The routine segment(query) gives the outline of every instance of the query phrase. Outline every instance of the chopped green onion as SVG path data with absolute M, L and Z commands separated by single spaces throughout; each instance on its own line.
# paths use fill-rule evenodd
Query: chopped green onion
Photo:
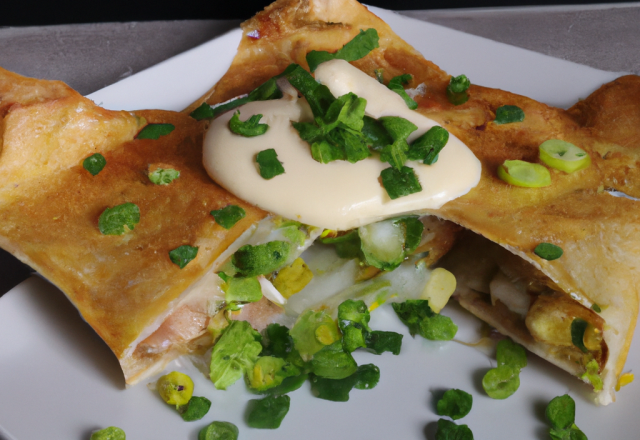
M 358 367 L 356 362 L 350 353 L 344 350 L 342 342 L 338 340 L 336 342 L 325 346 L 313 355 L 311 362 L 312 370 L 315 375 L 328 379 L 343 379 L 351 375 L 356 372 Z
M 563 254 L 562 248 L 558 246 L 551 243 L 539 243 L 534 250 L 534 253 L 543 259 L 551 261 L 560 258 Z
M 551 185 L 551 178 L 548 169 L 541 165 L 518 160 L 506 160 L 503 164 L 498 167 L 497 173 L 499 178 L 512 185 L 523 187 L 543 187 Z
M 499 107 L 496 111 L 496 118 L 494 119 L 494 123 L 499 125 L 517 122 L 522 122 L 525 117 L 524 111 L 520 107 L 512 105 L 506 105 Z
M 496 358 L 498 365 L 507 365 L 519 369 L 519 370 L 527 366 L 526 350 L 520 345 L 507 338 L 498 342 L 497 349 Z
M 378 384 L 380 377 L 380 369 L 376 366 L 372 364 L 367 364 L 359 366 L 355 374 L 357 379 L 354 386 L 356 389 L 365 390 L 374 388 Z
M 98 174 L 105 167 L 107 162 L 103 155 L 99 153 L 96 153 L 86 158 L 83 162 L 83 166 L 85 170 L 86 170 L 94 176 Z
M 309 66 L 310 71 L 314 72 L 318 65 L 326 61 L 336 59 L 340 59 L 351 62 L 362 58 L 374 49 L 379 47 L 378 42 L 379 38 L 376 29 L 370 28 L 366 30 L 362 30 L 349 42 L 340 49 L 334 53 L 330 53 L 325 51 L 317 51 L 313 50 L 306 55 L 306 59 Z
M 172 262 L 177 265 L 182 269 L 191 261 L 197 256 L 198 251 L 198 247 L 194 247 L 189 245 L 183 245 L 179 247 L 170 251 L 169 256 Z
M 366 344 L 366 350 L 378 355 L 386 352 L 390 352 L 395 355 L 399 355 L 401 350 L 403 335 L 395 332 L 385 331 L 378 331 L 374 330 L 367 335 Z
M 213 118 L 215 114 L 211 106 L 204 101 L 200 106 L 190 113 L 191 117 L 199 121 L 204 119 Z
M 591 305 L 591 309 L 595 311 L 597 313 L 601 313 L 602 311 L 601 307 L 598 304 L 594 303 Z
M 157 140 L 159 137 L 167 135 L 174 131 L 175 127 L 173 124 L 165 123 L 160 124 L 150 124 L 144 127 L 137 135 L 137 139 L 148 139 Z
M 500 400 L 505 399 L 513 394 L 518 389 L 520 384 L 519 373 L 519 368 L 508 365 L 500 365 L 497 367 L 489 370 L 482 379 L 482 386 L 489 397 Z
M 260 283 L 256 277 L 232 277 L 227 280 L 223 289 L 225 292 L 225 302 L 229 305 L 232 310 L 237 308 L 237 304 L 255 302 L 259 301 L 262 297 L 262 291 Z
M 472 395 L 460 389 L 450 389 L 444 392 L 442 397 L 437 403 L 437 413 L 438 415 L 451 417 L 453 420 L 457 420 L 467 415 L 470 411 L 472 407 L 473 399 Z
M 575 401 L 569 395 L 557 396 L 548 403 L 545 413 L 546 417 L 551 424 L 551 428 L 549 432 L 551 438 L 555 440 L 587 440 L 586 435 L 575 425 Z
M 286 395 L 276 396 L 271 395 L 261 399 L 254 399 L 249 401 L 247 423 L 250 427 L 260 429 L 276 429 L 280 427 L 282 421 L 288 412 L 290 405 L 290 397 Z
M 256 332 L 247 321 L 231 321 L 229 325 L 223 330 L 220 338 L 213 348 L 211 356 L 210 371 L 210 378 L 216 388 L 223 390 L 230 386 L 243 376 L 248 370 L 254 366 L 262 349 L 260 333 Z
M 404 74 L 395 77 L 391 79 L 387 86 L 388 88 L 396 93 L 403 98 L 408 108 L 413 110 L 417 109 L 418 105 L 407 93 L 402 85 L 408 84 L 412 79 L 412 75 L 408 74 Z
M 570 173 L 587 168 L 591 163 L 591 158 L 585 151 L 571 143 L 562 140 L 554 139 L 543 142 L 539 147 L 539 157 L 544 163 L 551 167 L 565 172 Z
M 403 165 L 400 171 L 392 167 L 383 170 L 380 175 L 382 184 L 390 198 L 393 200 L 398 198 L 422 191 L 422 188 L 412 168 Z
M 417 333 L 426 339 L 435 340 L 452 340 L 457 332 L 458 328 L 449 317 L 443 315 L 437 314 L 430 308 L 427 300 L 407 300 L 402 303 L 392 303 L 393 308 L 399 318 L 409 329 L 410 334 L 413 336 Z
M 455 105 L 459 105 L 463 104 L 468 101 L 469 96 L 467 91 L 470 86 L 470 82 L 468 78 L 464 75 L 460 75 L 456 77 L 451 77 L 449 85 L 447 87 L 446 92 L 449 102 Z
M 234 254 L 232 258 L 232 263 L 241 276 L 250 277 L 268 274 L 280 268 L 286 261 L 288 257 L 290 249 L 290 243 L 283 241 L 272 241 L 258 245 L 245 245 L 238 249 Z
M 188 421 L 194 421 L 202 419 L 208 412 L 211 406 L 211 401 L 205 397 L 193 396 L 186 405 L 180 407 L 179 411 L 183 420 Z
M 126 440 L 126 436 L 124 431 L 120 428 L 114 426 L 106 428 L 93 432 L 89 440 Z
M 407 153 L 407 157 L 411 160 L 422 160 L 424 164 L 431 165 L 437 161 L 440 151 L 444 148 L 448 141 L 449 137 L 449 132 L 445 129 L 439 126 L 434 126 L 422 135 L 412 142 Z
M 140 212 L 138 206 L 132 203 L 125 203 L 111 208 L 106 208 L 100 216 L 99 218 L 98 225 L 100 232 L 104 235 L 121 235 L 126 232 L 125 227 L 129 230 L 133 230 L 136 224 L 140 223 Z
M 268 180 L 280 174 L 284 174 L 285 170 L 281 163 L 278 159 L 275 149 L 268 149 L 260 152 L 256 155 L 256 161 L 259 166 L 259 170 L 261 177 Z
M 269 126 L 266 124 L 259 123 L 263 115 L 259 114 L 253 115 L 245 121 L 241 121 L 239 118 L 240 112 L 236 111 L 233 115 L 229 122 L 229 128 L 234 133 L 246 137 L 254 137 L 262 135 L 268 130 Z
M 215 421 L 210 424 L 199 431 L 198 436 L 198 440 L 237 440 L 239 432 L 238 428 L 233 423 L 219 421 Z
M 439 419 L 437 423 L 437 430 L 435 436 L 435 440 L 473 440 L 473 435 L 471 429 L 466 425 L 458 425 L 451 421 L 444 419 Z
M 180 176 L 180 172 L 174 169 L 168 169 L 158 168 L 148 174 L 149 180 L 153 183 L 157 185 L 167 185 Z
M 598 363 L 595 359 L 592 359 L 586 364 L 585 369 L 586 371 L 580 377 L 582 380 L 587 381 L 592 385 L 595 391 L 601 391 L 603 388 L 603 382 L 602 378 L 599 373 L 600 367 Z
M 229 205 L 225 207 L 217 210 L 212 210 L 210 213 L 213 217 L 216 222 L 225 229 L 229 229 L 235 225 L 240 220 L 245 217 L 246 213 L 244 209 L 239 206 L 235 205 Z

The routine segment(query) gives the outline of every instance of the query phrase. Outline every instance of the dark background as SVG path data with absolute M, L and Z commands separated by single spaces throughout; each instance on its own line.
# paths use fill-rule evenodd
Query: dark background
M 269 4 L 272 0 L 218 0 L 192 1 L 186 0 L 169 2 L 142 0 L 56 0 L 43 1 L 22 0 L 3 0 L 0 9 L 0 26 L 24 26 L 123 21 L 173 20 L 194 19 L 246 19 Z M 444 1 L 422 0 L 366 0 L 362 3 L 396 10 L 504 7 L 544 5 L 568 5 L 602 3 L 607 1 L 589 0 L 450 0 Z M 615 3 L 625 2 L 619 0 Z

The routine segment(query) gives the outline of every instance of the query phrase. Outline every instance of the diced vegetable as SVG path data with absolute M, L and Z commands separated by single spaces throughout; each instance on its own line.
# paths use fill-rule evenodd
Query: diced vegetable
M 198 440 L 237 440 L 239 432 L 237 427 L 233 424 L 228 422 L 215 421 L 199 431 Z
M 159 378 L 157 382 L 156 387 L 160 396 L 167 404 L 174 405 L 177 407 L 187 404 L 192 396 L 194 386 L 193 382 L 189 376 L 183 373 L 176 371 L 170 373 Z
M 437 414 L 443 416 L 448 416 L 455 420 L 462 418 L 468 414 L 472 408 L 473 398 L 471 394 L 459 389 L 450 389 L 444 392 L 442 398 L 437 403 Z
M 541 165 L 518 160 L 506 160 L 503 164 L 498 167 L 497 173 L 499 178 L 508 183 L 515 186 L 526 187 L 543 187 L 551 185 L 551 178 L 548 169 Z
M 247 423 L 251 428 L 266 429 L 277 429 L 288 412 L 290 405 L 290 398 L 285 394 L 280 396 L 268 396 L 259 400 L 255 399 L 249 401 L 248 416 Z
M 232 321 L 229 326 L 225 328 L 219 340 L 214 346 L 211 357 L 210 370 L 210 377 L 217 389 L 225 389 L 234 383 L 244 375 L 248 370 L 254 366 L 262 349 L 260 334 L 253 329 L 247 321 Z
M 562 140 L 554 139 L 543 142 L 539 147 L 539 157 L 544 163 L 553 168 L 569 173 L 584 169 L 590 166 L 591 162 L 591 158 L 585 151 L 573 144 Z

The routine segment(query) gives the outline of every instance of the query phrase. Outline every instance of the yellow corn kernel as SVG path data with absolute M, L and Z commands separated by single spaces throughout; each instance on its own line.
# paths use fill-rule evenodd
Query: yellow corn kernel
M 630 373 L 623 373 L 619 378 L 615 387 L 615 391 L 619 391 L 621 387 L 623 387 L 633 382 L 634 378 L 634 374 Z
M 429 306 L 435 313 L 439 313 L 446 304 L 451 296 L 454 292 L 456 287 L 456 279 L 454 275 L 446 269 L 440 268 L 435 268 L 432 272 L 430 277 L 420 297 L 429 301 Z
M 302 290 L 311 280 L 313 278 L 313 274 L 302 258 L 297 258 L 291 265 L 280 270 L 273 283 L 277 290 L 281 293 L 283 297 L 288 298 Z

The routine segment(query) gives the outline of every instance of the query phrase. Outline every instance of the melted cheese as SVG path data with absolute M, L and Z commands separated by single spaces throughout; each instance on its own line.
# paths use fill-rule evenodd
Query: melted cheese
M 413 168 L 423 188 L 421 192 L 391 200 L 379 182 L 380 171 L 390 166 L 375 155 L 354 164 L 344 161 L 336 161 L 326 164 L 319 163 L 312 158 L 309 145 L 299 137 L 289 121 L 312 121 L 312 114 L 305 100 L 286 96 L 282 99 L 249 103 L 239 108 L 241 121 L 255 114 L 263 114 L 261 122 L 270 125 L 265 135 L 250 138 L 234 134 L 229 130 L 228 123 L 234 112 L 227 112 L 213 121 L 205 137 L 203 161 L 209 175 L 218 183 L 237 196 L 263 209 L 306 224 L 336 230 L 346 230 L 391 217 L 427 209 L 437 209 L 447 202 L 465 194 L 479 182 L 481 168 L 480 162 L 460 140 L 451 135 L 437 162 L 431 166 L 410 160 L 407 164 Z M 408 138 L 409 143 L 438 123 L 408 108 L 401 97 L 345 61 L 335 60 L 321 64 L 315 72 L 316 79 L 327 86 L 336 97 L 351 92 L 367 100 L 366 114 L 375 118 L 386 116 L 400 116 L 414 123 L 419 128 Z M 274 148 L 286 172 L 267 181 L 260 176 L 255 159 L 257 152 Z

